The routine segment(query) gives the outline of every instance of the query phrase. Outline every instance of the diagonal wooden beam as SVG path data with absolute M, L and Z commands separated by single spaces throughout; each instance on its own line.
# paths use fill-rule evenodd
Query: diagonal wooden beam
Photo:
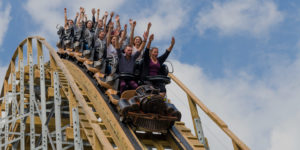
M 210 111 L 207 106 L 190 91 L 174 74 L 170 73 L 169 72 L 169 77 L 187 94 L 191 99 L 194 103 L 195 103 L 211 118 L 223 131 L 224 132 L 232 139 L 233 143 L 234 143 L 242 150 L 250 150 L 248 146 L 241 141 L 228 127 L 223 120 L 220 119 L 215 113 Z

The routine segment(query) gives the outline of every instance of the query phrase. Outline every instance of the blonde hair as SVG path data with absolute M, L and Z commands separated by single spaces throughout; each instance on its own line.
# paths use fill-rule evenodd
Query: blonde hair
M 150 57 L 152 52 L 155 48 L 156 49 L 158 50 L 158 48 L 156 47 L 152 47 L 149 52 Z

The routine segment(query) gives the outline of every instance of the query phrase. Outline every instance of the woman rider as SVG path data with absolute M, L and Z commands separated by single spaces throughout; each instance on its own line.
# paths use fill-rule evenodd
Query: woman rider
M 176 38 L 172 37 L 171 44 L 167 50 L 166 49 L 165 53 L 158 57 L 158 48 L 154 47 L 150 49 L 151 42 L 153 41 L 154 37 L 154 36 L 152 33 L 149 38 L 149 42 L 148 42 L 147 46 L 143 55 L 144 62 L 143 63 L 143 69 L 142 74 L 141 76 L 143 81 L 147 80 L 146 76 L 154 76 L 158 75 L 162 65 L 165 61 L 169 55 L 175 43 L 175 39 Z M 151 84 L 160 90 L 160 95 L 164 97 L 166 92 L 165 84 L 161 82 L 155 82 Z

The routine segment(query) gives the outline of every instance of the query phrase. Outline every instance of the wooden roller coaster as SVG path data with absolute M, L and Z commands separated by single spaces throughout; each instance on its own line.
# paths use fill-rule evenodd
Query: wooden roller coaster
M 131 149 L 157 149 L 161 150 L 166 149 L 191 149 L 208 150 L 209 146 L 208 142 L 204 135 L 197 107 L 201 108 L 228 136 L 232 140 L 233 150 L 247 150 L 249 149 L 228 127 L 216 114 L 211 111 L 179 80 L 170 72 L 169 76 L 187 95 L 196 136 L 192 134 L 190 129 L 186 127 L 184 122 L 176 121 L 165 132 L 151 132 L 139 130 L 130 125 L 123 122 L 117 108 L 109 101 L 109 97 L 91 76 L 86 73 L 82 68 L 75 63 L 69 60 L 60 58 L 52 47 L 41 37 L 35 36 L 27 38 L 21 42 L 14 53 L 6 73 L 1 94 L 1 124 L 0 149 L 41 149 L 45 150 L 50 149 L 64 150 L 71 149 Z M 49 61 L 44 62 L 43 47 L 49 52 Z M 33 40 L 36 40 L 37 47 L 36 49 L 37 53 L 33 53 Z M 33 56 L 38 58 L 34 61 Z M 27 60 L 27 64 L 23 63 Z

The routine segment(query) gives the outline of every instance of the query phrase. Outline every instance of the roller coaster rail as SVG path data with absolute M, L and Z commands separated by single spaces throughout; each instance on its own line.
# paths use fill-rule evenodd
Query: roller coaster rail
M 83 149 L 146 149 L 150 147 L 160 149 L 192 149 L 209 150 L 208 142 L 204 135 L 200 117 L 197 108 L 197 106 L 231 139 L 234 150 L 249 150 L 250 148 L 245 144 L 229 129 L 228 125 L 213 112 L 184 85 L 173 73 L 169 73 L 169 77 L 186 93 L 194 126 L 195 136 L 192 134 L 190 129 L 186 128 L 184 123 L 179 121 L 165 134 L 158 135 L 137 133 L 129 126 L 121 122 L 110 104 L 106 102 L 106 97 L 93 83 L 89 77 L 78 67 L 73 63 L 67 60 L 61 59 L 56 52 L 44 38 L 39 36 L 32 36 L 23 40 L 18 46 L 14 53 L 5 76 L 2 88 L 0 101 L 1 105 L 0 117 L 0 123 L 4 125 L 0 132 L 0 149 L 44 149 L 42 150 L 51 149 L 74 149 L 78 150 Z M 36 39 L 37 49 L 37 64 L 34 65 L 32 41 Z M 43 46 L 48 50 L 50 62 L 44 63 Z M 24 52 L 23 48 L 27 44 L 27 65 L 24 65 Z

